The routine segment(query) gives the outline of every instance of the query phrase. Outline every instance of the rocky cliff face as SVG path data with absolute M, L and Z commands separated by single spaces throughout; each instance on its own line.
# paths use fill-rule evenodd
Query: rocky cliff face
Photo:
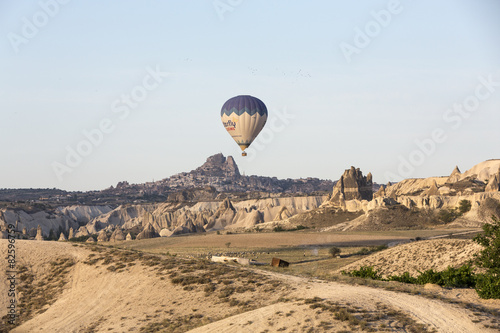
M 240 177 L 240 173 L 238 168 L 232 156 L 224 157 L 223 153 L 220 153 L 209 157 L 203 165 L 193 171 L 193 173 L 202 175 L 206 175 L 214 177 L 224 177 L 228 179 L 236 179 Z
M 142 230 L 148 228 L 147 235 L 151 234 L 151 228 L 155 230 L 155 235 L 168 236 L 180 234 L 239 228 L 252 228 L 260 223 L 269 222 L 280 218 L 287 218 L 300 212 L 306 211 L 320 206 L 327 196 L 311 196 L 307 197 L 272 198 L 268 199 L 245 200 L 235 203 L 227 198 L 222 201 L 199 202 L 192 206 L 179 203 L 169 203 L 142 205 L 121 206 L 110 212 L 97 217 L 80 230 L 76 235 L 94 234 L 101 230 L 131 229 L 138 227 Z
M 363 175 L 359 168 L 352 167 L 346 170 L 334 187 L 330 201 L 331 203 L 343 204 L 343 201 L 352 200 L 371 200 L 373 197 L 373 192 L 372 187 L 373 185 L 371 172 L 366 176 Z

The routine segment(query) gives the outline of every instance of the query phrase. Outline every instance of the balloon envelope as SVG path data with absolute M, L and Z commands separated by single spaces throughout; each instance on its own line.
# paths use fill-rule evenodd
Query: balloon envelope
M 225 102 L 221 110 L 221 119 L 224 126 L 227 131 L 240 147 L 243 151 L 250 146 L 250 145 L 260 132 L 266 123 L 268 115 L 267 109 L 264 103 L 259 99 L 255 97 L 247 95 L 241 95 L 232 98 Z

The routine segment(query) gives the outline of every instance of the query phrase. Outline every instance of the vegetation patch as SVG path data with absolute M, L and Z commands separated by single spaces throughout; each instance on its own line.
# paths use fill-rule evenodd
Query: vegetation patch
M 408 332 L 436 332 L 423 324 L 419 323 L 403 312 L 394 309 L 384 304 L 379 302 L 375 310 L 368 310 L 352 306 L 347 303 L 343 304 L 338 302 L 326 301 L 318 297 L 305 299 L 303 304 L 308 305 L 312 309 L 316 310 L 318 314 L 323 312 L 327 312 L 331 313 L 334 319 L 341 322 L 346 322 L 350 329 L 349 332 L 359 330 L 368 332 L 389 331 L 403 329 Z M 326 329 L 326 325 L 330 328 L 331 322 L 321 322 L 319 326 Z
M 59 258 L 48 263 L 48 269 L 42 276 L 36 276 L 29 266 L 21 265 L 18 266 L 18 273 L 19 278 L 17 287 L 18 297 L 18 302 L 17 307 L 18 311 L 18 315 L 15 326 L 11 325 L 7 322 L 7 316 L 4 316 L 0 325 L 0 332 L 8 331 L 37 315 L 44 312 L 51 305 L 56 301 L 68 281 L 67 276 L 71 268 L 75 263 L 73 259 L 69 258 Z

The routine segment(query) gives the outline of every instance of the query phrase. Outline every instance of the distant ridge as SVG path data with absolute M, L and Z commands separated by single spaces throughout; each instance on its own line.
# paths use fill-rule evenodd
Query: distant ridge
M 56 189 L 0 189 L 0 201 L 44 201 L 54 203 L 107 204 L 133 202 L 159 202 L 167 200 L 171 196 L 182 191 L 198 189 L 204 189 L 206 193 L 201 195 L 206 199 L 215 198 L 218 193 L 231 192 L 249 193 L 254 192 L 285 193 L 290 195 L 299 194 L 311 194 L 315 192 L 330 192 L 334 184 L 333 180 L 324 180 L 309 177 L 304 179 L 280 179 L 276 177 L 252 176 L 241 175 L 238 167 L 232 156 L 225 157 L 222 152 L 208 157 L 203 165 L 189 172 L 183 172 L 161 180 L 137 184 L 131 184 L 127 181 L 122 181 L 102 191 L 73 192 Z M 197 199 L 197 197 L 190 198 L 190 194 L 181 194 L 186 200 Z

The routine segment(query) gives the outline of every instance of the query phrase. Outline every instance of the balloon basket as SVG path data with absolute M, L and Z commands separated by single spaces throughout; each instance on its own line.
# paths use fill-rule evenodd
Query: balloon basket
M 248 155 L 247 154 L 246 152 L 242 152 L 242 155 L 243 157 Z

